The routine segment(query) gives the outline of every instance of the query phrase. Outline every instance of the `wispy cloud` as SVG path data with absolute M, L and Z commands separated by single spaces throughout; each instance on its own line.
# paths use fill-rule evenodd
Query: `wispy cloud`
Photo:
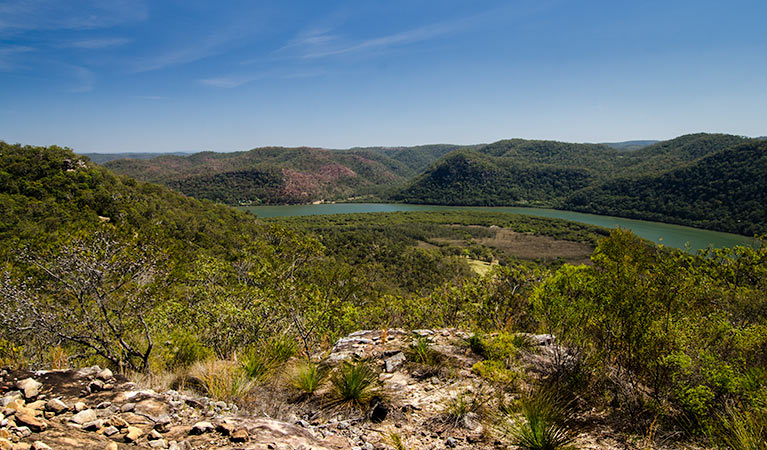
M 75 41 L 63 43 L 58 46 L 65 48 L 92 49 L 99 49 L 110 48 L 124 45 L 129 43 L 132 39 L 124 38 L 102 38 L 98 39 L 92 39 Z
M 20 54 L 36 50 L 32 47 L 28 46 L 6 46 L 4 47 L 0 47 L 0 71 L 11 71 L 17 68 L 19 66 L 15 61 L 15 57 Z
M 0 32 L 14 32 L 36 30 L 81 30 L 105 28 L 130 22 L 145 20 L 148 16 L 148 9 L 142 0 L 69 0 L 64 2 L 55 0 L 16 0 L 11 2 L 0 3 Z
M 234 88 L 242 86 L 258 80 L 269 78 L 288 79 L 310 78 L 324 75 L 326 71 L 318 69 L 313 69 L 309 70 L 285 71 L 276 71 L 264 72 L 253 74 L 240 74 L 202 79 L 198 81 L 202 84 L 210 87 L 223 88 Z
M 351 54 L 384 49 L 396 46 L 402 46 L 438 38 L 464 29 L 470 25 L 471 20 L 457 20 L 423 26 L 400 32 L 363 40 L 353 41 L 342 38 L 331 30 L 313 30 L 309 32 L 303 32 L 273 53 L 278 56 L 292 53 L 297 57 L 303 59 L 316 59 L 347 54 Z
M 84 67 L 76 66 L 70 66 L 75 86 L 67 90 L 72 93 L 84 93 L 93 91 L 95 82 L 95 74 L 90 70 Z

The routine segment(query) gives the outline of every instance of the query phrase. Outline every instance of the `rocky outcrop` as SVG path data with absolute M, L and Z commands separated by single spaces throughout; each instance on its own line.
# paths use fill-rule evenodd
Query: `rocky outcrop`
M 351 442 L 340 436 L 327 437 L 297 425 L 263 417 L 259 418 L 237 413 L 237 407 L 198 396 L 169 391 L 160 393 L 150 390 L 138 389 L 136 385 L 106 369 L 94 367 L 77 370 L 28 372 L 0 370 L 0 450 L 61 449 L 76 449 L 94 450 L 140 448 L 180 450 L 205 449 L 276 449 L 339 450 L 352 448 Z

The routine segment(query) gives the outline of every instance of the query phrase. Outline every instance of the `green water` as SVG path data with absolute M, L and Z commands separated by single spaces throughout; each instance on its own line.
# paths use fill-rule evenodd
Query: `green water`
M 276 217 L 355 213 L 414 211 L 443 211 L 458 210 L 504 212 L 562 219 L 610 228 L 619 227 L 629 229 L 637 235 L 654 242 L 677 248 L 684 248 L 689 245 L 690 250 L 697 250 L 711 246 L 718 247 L 731 247 L 737 245 L 755 245 L 754 239 L 744 236 L 670 224 L 558 210 L 517 207 L 472 207 L 371 203 L 340 203 L 336 204 L 268 206 L 245 207 L 241 208 L 262 217 Z

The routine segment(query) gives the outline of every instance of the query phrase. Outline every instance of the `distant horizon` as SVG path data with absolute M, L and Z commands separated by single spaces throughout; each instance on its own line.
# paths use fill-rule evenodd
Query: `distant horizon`
M 81 153 L 170 152 L 204 149 L 223 153 L 261 146 L 343 148 L 377 146 L 397 147 L 449 141 L 461 146 L 516 137 L 574 142 L 619 142 L 631 136 L 652 136 L 661 141 L 701 130 L 723 130 L 730 135 L 763 136 L 767 108 L 767 33 L 762 32 L 767 3 L 762 0 L 696 0 L 631 2 L 551 0 L 463 0 L 364 2 L 349 0 L 266 2 L 178 2 L 138 0 L 0 1 L 0 137 L 11 143 L 67 146 Z
M 490 141 L 467 143 L 435 142 L 421 144 L 403 145 L 357 145 L 349 147 L 335 148 L 312 145 L 264 145 L 252 146 L 244 149 L 224 150 L 200 149 L 185 150 L 131 151 L 92 151 L 82 152 L 72 147 L 59 144 L 38 144 L 19 142 L 4 142 L 12 144 L 43 146 L 52 146 L 67 147 L 79 154 L 102 154 L 106 155 L 113 154 L 193 154 L 205 152 L 224 153 L 244 152 L 262 148 L 284 148 L 288 149 L 305 148 L 327 150 L 348 150 L 368 148 L 408 148 L 435 145 L 447 145 L 462 146 L 487 145 L 498 141 L 515 139 L 532 140 L 553 141 L 577 144 L 621 144 L 637 142 L 661 142 L 677 138 L 684 135 L 701 133 L 710 134 L 728 134 L 753 139 L 767 138 L 767 135 L 752 136 L 738 135 L 732 133 L 699 131 L 675 136 L 665 139 L 631 139 L 612 141 L 601 141 L 581 142 L 553 139 L 535 138 L 511 137 Z M 4 141 L 1 137 L 0 141 Z

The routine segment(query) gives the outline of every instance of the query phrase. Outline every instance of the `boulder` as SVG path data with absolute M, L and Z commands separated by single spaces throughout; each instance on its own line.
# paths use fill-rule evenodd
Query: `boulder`
M 16 383 L 16 388 L 22 391 L 26 399 L 30 399 L 38 396 L 43 385 L 32 378 L 27 378 Z
M 69 409 L 68 405 L 58 398 L 48 400 L 46 404 L 46 409 L 55 413 L 56 414 L 61 414 Z
M 87 409 L 79 412 L 71 417 L 69 421 L 76 423 L 80 425 L 97 420 L 98 418 L 95 412 L 91 409 Z
M 141 429 L 137 427 L 129 426 L 127 429 L 127 433 L 124 439 L 128 442 L 135 442 L 139 439 L 144 435 L 144 433 Z
M 102 370 L 96 375 L 96 378 L 103 381 L 107 381 L 113 378 L 113 374 L 111 370 L 107 368 L 106 368 Z
M 33 431 L 38 432 L 44 431 L 47 427 L 46 422 L 35 417 L 29 414 L 22 412 L 21 413 L 17 412 L 15 416 L 17 422 L 26 426 Z

